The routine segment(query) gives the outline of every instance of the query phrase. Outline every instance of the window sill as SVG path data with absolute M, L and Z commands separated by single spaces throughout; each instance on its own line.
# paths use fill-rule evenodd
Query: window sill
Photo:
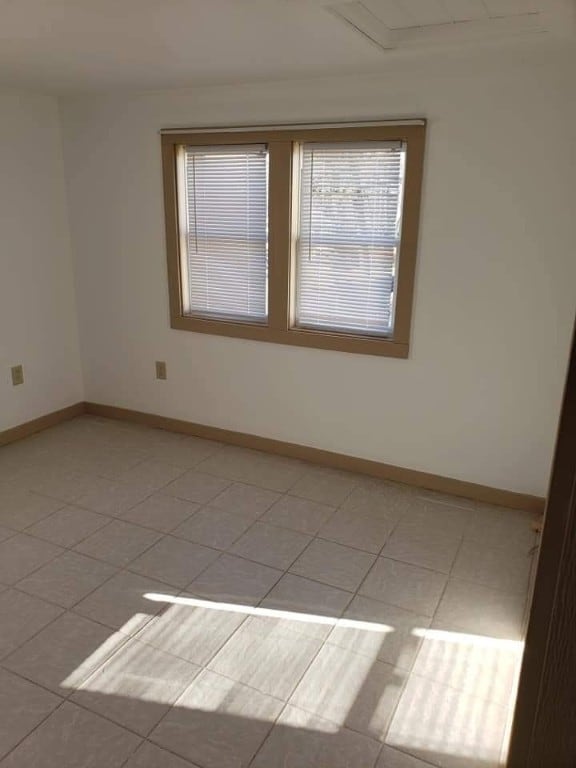
M 255 324 L 219 321 L 183 316 L 171 317 L 171 325 L 173 329 L 281 344 L 367 355 L 383 356 L 408 359 L 409 353 L 409 343 L 388 338 L 380 338 L 302 329 L 278 329 Z

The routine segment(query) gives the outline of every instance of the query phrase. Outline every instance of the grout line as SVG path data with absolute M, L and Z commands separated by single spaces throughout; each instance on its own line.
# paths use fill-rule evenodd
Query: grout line
M 288 706 L 288 702 L 285 702 L 283 706 L 274 720 L 271 724 L 271 726 L 263 740 L 254 753 L 253 757 L 251 758 L 249 763 L 247 764 L 247 768 L 252 768 L 259 754 L 263 749 L 266 744 L 269 740 L 275 728 L 277 727 L 278 721 Z
M 382 744 L 383 748 L 385 746 L 403 755 L 407 756 L 413 760 L 421 762 L 424 767 L 434 768 L 438 768 L 438 764 L 431 763 L 426 759 L 419 755 L 416 755 L 405 750 L 395 745 L 391 745 L 384 742 Z
M 102 582 L 73 605 L 69 608 L 65 608 L 53 602 L 29 593 L 18 587 L 17 584 L 7 588 L 18 592 L 24 595 L 41 601 L 60 609 L 61 613 L 42 627 L 32 635 L 28 637 L 14 649 L 4 656 L 0 657 L 0 667 L 8 668 L 4 666 L 4 662 L 11 656 L 18 651 L 45 630 L 69 613 L 78 618 L 95 623 L 109 631 L 121 634 L 127 638 L 133 637 L 133 635 L 126 634 L 116 627 L 112 627 L 92 617 L 88 617 L 73 610 L 79 605 L 79 604 L 115 577 L 123 573 L 125 569 L 120 569 Z M 149 618 L 152 619 L 156 613 Z M 34 680 L 30 680 L 38 685 Z
M 163 750 L 167 753 L 176 757 L 188 768 L 199 768 L 199 766 L 194 765 L 186 758 L 174 751 L 169 747 L 160 744 L 155 742 L 150 739 L 151 732 L 148 736 L 142 738 L 141 742 L 135 749 L 118 768 L 124 768 L 130 761 L 138 750 L 140 750 L 146 743 L 157 749 Z
M 121 764 L 119 764 L 118 768 L 125 768 L 132 759 L 141 748 L 147 741 L 146 737 L 140 741 L 140 743 L 136 745 L 132 752 L 127 756 L 125 760 L 123 760 Z
M 68 697 L 63 694 L 55 692 L 54 690 L 49 688 L 44 684 L 27 677 L 23 672 L 11 669 L 3 665 L 0 660 L 0 669 L 9 674 L 17 677 L 37 687 L 61 700 L 58 706 L 66 701 Z M 13 653 L 12 651 L 9 655 Z M 5 659 L 9 657 L 4 657 Z M 1 758 L 0 763 L 1 765 Z
M 22 738 L 19 742 L 0 758 L 0 763 L 3 763 L 7 759 L 9 755 L 16 751 L 19 747 L 53 715 L 68 701 L 64 698 L 55 708 L 37 723 L 35 727 Z
M 0 661 L 0 667 L 11 673 L 19 676 L 31 683 L 59 697 L 65 701 L 69 701 L 71 696 L 79 690 L 78 688 L 71 688 L 67 693 L 63 693 L 67 689 L 59 688 L 60 693 L 49 687 L 45 684 L 28 676 L 24 671 L 18 670 L 14 670 L 4 664 L 11 656 L 21 650 L 31 640 L 36 638 L 35 634 L 34 638 L 30 638 Z M 93 621 L 71 611 L 66 611 L 57 618 L 53 623 L 70 613 L 73 617 L 96 623 L 104 629 L 113 633 L 106 639 L 108 640 L 114 635 L 120 635 L 119 640 L 121 640 L 118 646 L 108 652 L 96 669 L 92 672 L 82 681 L 81 685 L 91 679 L 94 673 L 100 670 L 118 651 L 126 646 L 134 636 L 126 635 L 119 630 L 113 630 L 109 627 Z M 42 629 L 48 629 L 48 625 Z

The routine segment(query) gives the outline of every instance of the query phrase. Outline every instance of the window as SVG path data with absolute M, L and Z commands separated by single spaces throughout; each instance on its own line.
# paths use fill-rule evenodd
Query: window
M 299 228 L 296 262 L 295 323 L 297 327 L 325 329 L 390 337 L 393 330 L 393 306 L 397 251 L 400 241 L 400 231 L 405 150 L 401 144 L 372 142 L 355 146 L 346 143 L 324 144 L 305 144 L 301 149 Z
M 268 257 L 267 224 L 268 161 L 266 145 L 242 146 L 182 147 L 179 168 L 181 174 L 179 185 L 181 205 L 180 218 L 182 250 L 186 257 L 184 268 L 183 310 L 185 315 L 261 323 L 267 320 L 267 261 Z
M 336 350 L 401 357 L 408 356 L 425 128 L 423 120 L 408 124 L 363 127 L 270 129 L 249 131 L 164 133 L 162 137 L 171 323 L 173 328 Z

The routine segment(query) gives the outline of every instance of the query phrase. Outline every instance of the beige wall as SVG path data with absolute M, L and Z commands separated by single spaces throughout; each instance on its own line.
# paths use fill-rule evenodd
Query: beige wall
M 77 322 L 63 171 L 61 135 L 57 103 L 51 97 L 15 91 L 0 91 L 0 431 L 84 399 L 78 343 Z M 9 367 L 20 363 L 24 365 L 25 386 L 12 387 Z
M 576 220 L 574 208 L 574 57 L 564 49 L 519 45 L 513 48 L 390 59 L 387 75 L 258 84 L 67 100 L 62 105 L 73 248 L 78 272 L 78 302 L 87 399 L 267 436 L 523 492 L 545 494 L 576 301 Z M 424 116 L 430 120 L 411 354 L 408 360 L 378 358 L 199 335 L 169 328 L 158 129 L 162 127 L 407 117 Z M 168 361 L 168 382 L 154 380 L 155 359 Z

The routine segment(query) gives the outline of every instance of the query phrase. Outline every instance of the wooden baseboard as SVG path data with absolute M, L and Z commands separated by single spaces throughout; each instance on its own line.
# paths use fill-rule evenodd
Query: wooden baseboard
M 298 459 L 333 468 L 367 475 L 495 505 L 541 513 L 546 505 L 544 498 L 469 482 L 316 448 L 245 433 L 118 407 L 88 402 L 80 402 L 9 429 L 0 433 L 0 446 L 28 437 L 38 432 L 85 413 L 135 423 Z
M 30 436 L 38 432 L 54 426 L 64 421 L 69 420 L 85 413 L 86 409 L 84 402 L 80 402 L 59 410 L 50 413 L 12 428 L 0 432 L 0 446 L 5 445 Z
M 103 417 L 133 422 L 144 425 L 294 458 L 329 467 L 363 474 L 491 504 L 534 512 L 544 512 L 545 500 L 540 497 L 496 488 L 365 459 L 316 448 L 254 435 L 118 407 L 87 402 L 85 406 L 86 413 Z

